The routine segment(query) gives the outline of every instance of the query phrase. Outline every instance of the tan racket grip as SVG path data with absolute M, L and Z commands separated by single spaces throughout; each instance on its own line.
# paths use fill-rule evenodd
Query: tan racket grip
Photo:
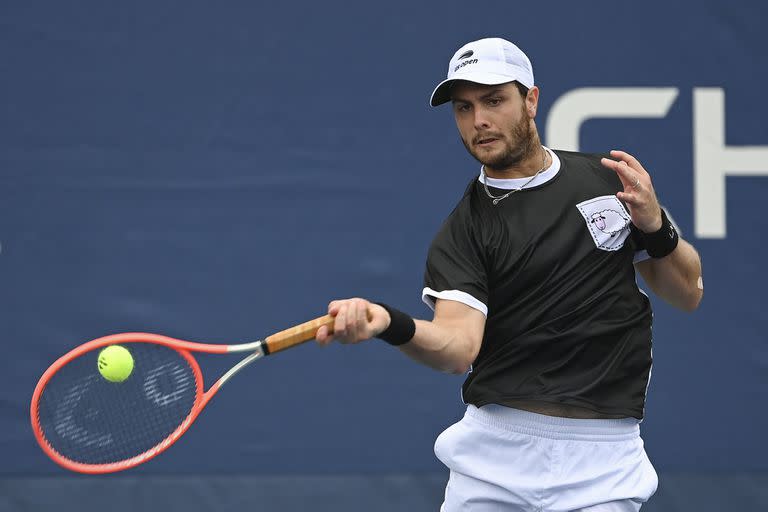
M 264 347 L 266 354 L 271 354 L 294 346 L 315 338 L 316 332 L 320 327 L 325 326 L 329 328 L 329 333 L 333 333 L 334 317 L 326 315 L 276 333 L 266 338 L 264 343 Z

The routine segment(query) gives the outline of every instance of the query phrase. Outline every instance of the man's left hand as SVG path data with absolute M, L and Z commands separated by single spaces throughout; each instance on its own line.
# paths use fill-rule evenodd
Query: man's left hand
M 625 190 L 617 193 L 617 198 L 627 204 L 633 224 L 644 233 L 652 233 L 658 231 L 662 226 L 661 210 L 649 174 L 635 157 L 623 151 L 614 150 L 609 153 L 617 160 L 602 157 L 601 164 L 616 172 Z

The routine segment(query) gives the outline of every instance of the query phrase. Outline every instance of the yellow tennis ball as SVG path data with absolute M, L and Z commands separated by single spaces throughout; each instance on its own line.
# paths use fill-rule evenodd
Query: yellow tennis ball
M 126 380 L 131 374 L 134 366 L 134 362 L 133 358 L 128 350 L 122 346 L 118 345 L 111 345 L 100 351 L 98 358 L 98 369 L 101 375 L 109 381 L 118 383 Z

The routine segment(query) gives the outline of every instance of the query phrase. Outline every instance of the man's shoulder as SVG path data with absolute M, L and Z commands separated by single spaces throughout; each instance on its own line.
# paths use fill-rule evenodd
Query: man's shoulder
M 473 177 L 468 183 L 463 193 L 448 216 L 445 219 L 446 222 L 450 221 L 465 220 L 471 216 L 473 207 L 476 205 L 476 200 L 472 198 L 475 195 L 478 182 L 477 177 Z
M 474 177 L 467 185 L 462 195 L 455 204 L 453 208 L 444 219 L 435 237 L 448 234 L 455 234 L 458 232 L 466 233 L 472 231 L 476 220 L 480 214 L 477 210 L 480 206 L 479 202 L 475 196 L 477 193 L 477 177 Z
M 592 166 L 603 167 L 599 161 L 603 158 L 610 158 L 610 153 L 590 153 L 553 149 L 553 150 L 563 162 L 577 164 L 587 165 Z
M 620 186 L 620 180 L 614 171 L 602 165 L 601 158 L 611 158 L 610 153 L 589 153 L 559 150 L 553 150 L 561 160 L 562 166 L 570 172 L 587 172 L 609 183 L 614 187 Z

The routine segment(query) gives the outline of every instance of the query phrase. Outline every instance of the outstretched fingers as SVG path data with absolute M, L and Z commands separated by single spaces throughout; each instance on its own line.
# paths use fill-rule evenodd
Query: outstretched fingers
M 616 194 L 617 198 L 628 206 L 632 222 L 643 232 L 655 232 L 661 224 L 661 212 L 650 175 L 635 157 L 623 151 L 615 150 L 610 152 L 611 158 L 605 158 L 601 159 L 601 164 L 617 173 L 624 189 Z
M 617 173 L 625 192 L 629 192 L 640 187 L 642 175 L 633 169 L 624 160 L 618 161 L 607 158 L 601 158 L 601 164 Z
M 619 150 L 611 150 L 610 153 L 612 157 L 624 162 L 633 170 L 642 174 L 647 174 L 647 173 L 641 163 L 633 156 L 623 151 Z
M 636 206 L 641 204 L 642 199 L 638 193 L 628 192 L 618 192 L 616 195 L 619 200 L 626 203 L 631 206 Z

